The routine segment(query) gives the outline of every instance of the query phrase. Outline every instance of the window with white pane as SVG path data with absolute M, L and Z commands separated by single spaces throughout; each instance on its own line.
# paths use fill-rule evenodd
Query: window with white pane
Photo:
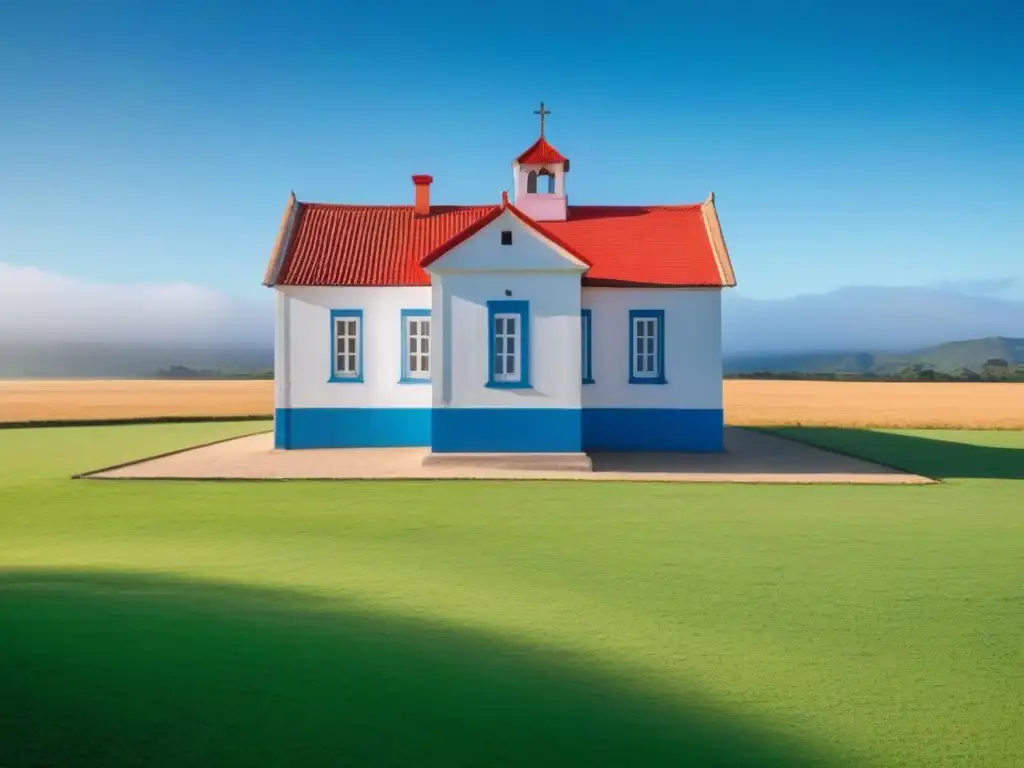
M 430 342 L 431 320 L 429 310 L 402 310 L 402 354 L 403 358 L 402 380 L 408 382 L 420 381 L 425 382 L 430 381 L 430 354 L 431 346 Z
M 362 310 L 331 310 L 332 334 L 332 373 L 331 380 L 337 382 L 352 381 L 357 382 L 362 381 Z
M 632 310 L 630 314 L 630 383 L 664 383 L 664 312 L 660 310 Z
M 488 368 L 489 374 L 488 386 L 500 388 L 530 388 L 530 343 L 529 302 L 524 300 L 487 301 L 488 310 L 489 358 Z
M 500 382 L 518 382 L 521 377 L 521 328 L 522 316 L 516 313 L 496 313 L 493 318 L 494 326 L 494 380 Z

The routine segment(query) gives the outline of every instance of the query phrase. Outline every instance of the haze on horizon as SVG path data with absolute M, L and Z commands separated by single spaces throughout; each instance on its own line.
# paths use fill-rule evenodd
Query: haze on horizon
M 852 287 L 821 294 L 769 300 L 747 298 L 741 290 L 723 292 L 723 343 L 726 354 L 745 353 L 909 350 L 943 342 L 990 336 L 1024 336 L 1024 301 L 1015 298 L 1019 285 L 1010 278 L 960 284 L 946 283 L 912 287 Z M 37 269 L 0 263 L 0 343 L 42 346 L 77 342 L 140 345 L 267 347 L 273 342 L 273 306 L 271 289 L 264 289 L 264 294 L 232 295 L 189 282 L 130 285 L 81 280 Z

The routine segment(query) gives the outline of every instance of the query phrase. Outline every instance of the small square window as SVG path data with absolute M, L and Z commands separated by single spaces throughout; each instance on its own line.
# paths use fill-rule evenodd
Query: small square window
M 512 232 L 507 230 L 501 232 L 501 243 L 503 246 L 512 245 Z

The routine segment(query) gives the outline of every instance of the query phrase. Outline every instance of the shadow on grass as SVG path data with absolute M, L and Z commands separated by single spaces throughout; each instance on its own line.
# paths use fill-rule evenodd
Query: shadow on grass
M 940 439 L 930 438 L 865 429 L 821 427 L 780 427 L 763 430 L 785 437 L 908 472 L 936 479 L 1024 479 L 1024 448 L 987 446 Z
M 707 700 L 701 693 L 668 692 L 600 669 L 583 656 L 543 649 L 427 620 L 380 615 L 343 600 L 121 573 L 6 571 L 0 579 L 0 765 L 111 768 L 118 766 L 432 766 L 618 765 L 781 766 L 840 765 L 846 763 Z

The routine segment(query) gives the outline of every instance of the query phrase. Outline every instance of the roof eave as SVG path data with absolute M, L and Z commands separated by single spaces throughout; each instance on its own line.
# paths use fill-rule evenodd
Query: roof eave
M 712 250 L 721 281 L 722 287 L 734 287 L 737 283 L 730 256 L 724 238 L 714 199 L 714 194 L 712 191 L 701 206 L 701 212 L 707 234 Z
M 640 280 L 600 277 L 591 277 L 584 275 L 581 283 L 586 287 L 601 288 L 633 288 L 656 289 L 680 289 L 719 290 L 724 286 L 719 282 L 663 281 Z
M 276 285 L 284 264 L 284 258 L 288 251 L 294 231 L 298 212 L 301 206 L 296 199 L 294 192 L 290 192 L 289 197 L 284 209 L 275 242 L 271 252 L 264 279 L 262 284 L 267 287 L 272 287 Z

